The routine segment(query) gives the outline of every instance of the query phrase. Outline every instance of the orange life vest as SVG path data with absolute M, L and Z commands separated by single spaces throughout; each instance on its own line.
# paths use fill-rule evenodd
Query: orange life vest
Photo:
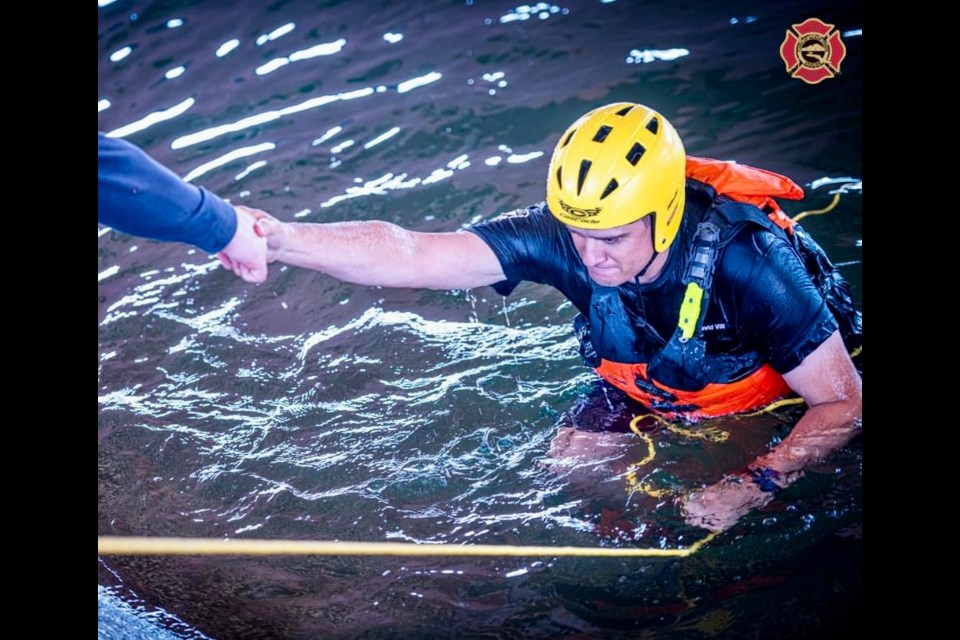
M 657 413 L 673 417 L 681 416 L 687 419 L 697 419 L 747 411 L 762 407 L 792 391 L 781 376 L 768 364 L 764 364 L 744 377 L 731 382 L 710 382 L 697 391 L 672 388 L 647 376 L 648 363 L 629 364 L 612 361 L 604 358 L 596 368 L 597 373 L 607 381 Z M 798 200 L 803 197 L 803 190 L 787 177 L 741 164 L 688 156 L 686 167 L 687 176 L 711 186 L 717 193 L 736 201 L 754 205 L 766 214 L 771 222 L 788 233 L 792 233 L 794 224 L 779 206 L 774 198 Z

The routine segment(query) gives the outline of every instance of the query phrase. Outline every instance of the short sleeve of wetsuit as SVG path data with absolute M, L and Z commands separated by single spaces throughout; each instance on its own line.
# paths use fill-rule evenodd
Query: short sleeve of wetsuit
M 786 240 L 767 231 L 754 231 L 741 242 L 735 242 L 727 247 L 721 265 L 722 277 L 714 279 L 717 284 L 724 282 L 731 283 L 730 293 L 736 309 L 737 325 L 767 358 L 772 367 L 780 373 L 787 373 L 796 367 L 837 329 L 838 325 L 824 299 L 807 273 L 798 256 Z
M 568 238 L 559 224 L 542 204 L 509 212 L 469 227 L 469 231 L 479 236 L 491 248 L 498 259 L 506 279 L 492 286 L 500 295 L 509 295 L 520 282 L 526 280 L 551 285 L 565 292 L 568 288 L 562 280 L 570 270 L 571 258 L 579 263 L 578 257 L 569 255 L 570 248 Z

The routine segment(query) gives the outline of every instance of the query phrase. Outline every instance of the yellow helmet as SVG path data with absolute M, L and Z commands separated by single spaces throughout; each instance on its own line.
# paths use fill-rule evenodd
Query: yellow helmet
M 683 215 L 685 196 L 685 151 L 678 134 L 666 118 L 648 107 L 633 103 L 614 103 L 590 111 L 568 128 L 553 152 L 547 182 L 547 204 L 552 214 L 564 224 L 583 229 L 607 229 L 631 223 L 649 215 L 654 215 L 654 247 L 657 252 L 667 249 L 675 238 Z

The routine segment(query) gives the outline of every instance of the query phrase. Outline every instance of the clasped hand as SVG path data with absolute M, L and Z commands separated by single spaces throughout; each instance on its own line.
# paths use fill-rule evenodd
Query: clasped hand
M 237 227 L 234 235 L 230 242 L 217 256 L 222 265 L 247 282 L 256 283 L 265 282 L 267 275 L 267 264 L 276 260 L 283 251 L 282 244 L 285 228 L 282 222 L 264 211 L 239 205 L 234 207 L 237 217 Z

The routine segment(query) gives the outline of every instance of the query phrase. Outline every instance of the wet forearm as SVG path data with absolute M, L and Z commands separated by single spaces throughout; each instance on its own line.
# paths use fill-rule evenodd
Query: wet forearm
M 860 431 L 862 424 L 862 400 L 859 398 L 814 406 L 807 411 L 788 436 L 768 453 L 757 459 L 753 466 L 771 469 L 783 475 L 802 470 L 806 466 L 824 458 L 831 452 L 847 443 Z
M 323 224 L 289 223 L 285 225 L 285 240 L 276 260 L 290 265 L 312 269 L 345 281 L 364 285 L 408 286 L 416 270 L 417 246 L 415 234 L 390 223 L 379 221 L 364 221 Z

